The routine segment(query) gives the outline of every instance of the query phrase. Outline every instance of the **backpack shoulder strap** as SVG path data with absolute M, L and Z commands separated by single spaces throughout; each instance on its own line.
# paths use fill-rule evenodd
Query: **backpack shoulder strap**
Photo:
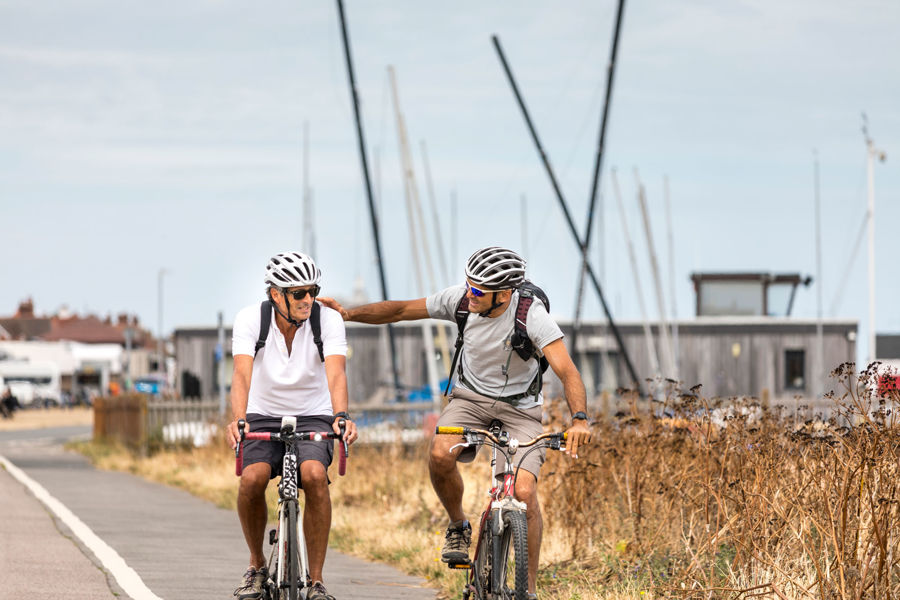
M 520 289 L 515 313 L 514 324 L 514 333 L 513 346 L 520 357 L 524 360 L 529 360 L 534 355 L 534 347 L 527 333 L 527 318 L 528 312 L 534 301 L 534 297 L 530 290 L 526 289 Z
M 454 316 L 457 325 L 458 333 L 455 345 L 455 350 L 448 376 L 447 386 L 444 391 L 445 397 L 449 392 L 454 371 L 458 362 L 463 343 L 463 333 L 470 313 L 469 308 L 469 301 L 467 297 L 464 293 L 457 305 Z
M 321 308 L 317 301 L 313 301 L 309 322 L 312 330 L 313 340 L 318 350 L 319 357 L 321 362 L 324 362 L 324 352 L 323 341 L 321 337 L 321 323 L 320 316 Z
M 469 308 L 469 300 L 465 294 L 464 294 L 457 305 L 455 312 L 455 319 L 458 329 L 458 335 L 456 344 L 457 348 L 461 347 L 463 339 L 463 333 L 470 313 Z
M 254 358 L 265 345 L 270 328 L 272 307 L 270 300 L 264 300 L 260 306 L 260 323 L 259 336 L 255 346 Z
M 527 315 L 537 295 L 546 306 L 550 303 L 541 296 L 542 290 L 532 285 L 523 285 L 518 290 L 519 294 L 514 321 L 514 331 L 511 341 L 513 347 L 522 360 L 526 361 L 537 357 L 537 353 L 533 343 L 527 332 Z M 540 372 L 544 372 L 550 364 L 545 357 L 540 356 L 539 360 Z

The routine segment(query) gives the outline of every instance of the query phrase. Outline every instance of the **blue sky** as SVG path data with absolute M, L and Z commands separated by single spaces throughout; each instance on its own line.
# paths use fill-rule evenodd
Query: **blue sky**
M 0 314 L 12 314 L 18 301 L 32 295 L 39 313 L 53 312 L 65 303 L 78 312 L 136 312 L 144 324 L 157 329 L 157 272 L 165 267 L 163 328 L 214 323 L 220 309 L 229 322 L 238 309 L 261 298 L 263 266 L 271 253 L 301 248 L 302 128 L 309 121 L 318 259 L 328 294 L 349 295 L 356 277 L 362 277 L 373 299 L 380 295 L 335 6 L 332 2 L 132 1 L 33 2 L 0 0 L 0 250 L 3 256 Z M 826 315 L 856 318 L 867 327 L 865 247 L 861 248 L 849 279 L 841 280 L 866 208 L 865 152 L 860 113 L 867 111 L 871 136 L 889 159 L 876 167 L 877 329 L 900 332 L 897 226 L 900 210 L 900 3 L 888 2 L 651 1 L 626 6 L 605 156 L 602 243 L 591 252 L 616 318 L 637 319 L 639 312 L 607 169 L 616 167 L 639 254 L 648 310 L 656 313 L 635 196 L 635 167 L 646 185 L 659 258 L 668 277 L 662 180 L 670 177 L 678 315 L 692 316 L 691 271 L 738 270 L 815 273 L 813 206 L 813 148 L 821 162 L 824 250 L 823 292 Z M 616 2 L 350 2 L 346 4 L 370 156 L 378 155 L 382 228 L 389 292 L 394 298 L 419 296 L 410 258 L 398 147 L 385 68 L 394 65 L 421 193 L 426 198 L 420 141 L 426 140 L 445 241 L 458 282 L 464 258 L 477 247 L 496 244 L 527 249 L 531 276 L 550 292 L 555 314 L 572 316 L 578 255 L 489 39 L 498 33 L 580 230 L 584 225 Z M 796 316 L 816 316 L 815 289 L 810 287 L 797 296 Z M 459 219 L 454 233 L 449 209 L 451 190 L 457 190 Z M 521 195 L 527 197 L 528 242 L 522 244 Z M 602 315 L 595 297 L 587 295 L 587 316 Z M 845 289 L 836 315 L 829 310 L 841 286 Z

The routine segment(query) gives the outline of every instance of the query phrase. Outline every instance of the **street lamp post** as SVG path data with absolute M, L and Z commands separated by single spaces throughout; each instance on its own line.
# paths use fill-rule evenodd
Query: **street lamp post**
M 863 113 L 863 131 L 867 147 L 867 181 L 868 185 L 867 204 L 868 244 L 868 280 L 869 294 L 868 353 L 870 362 L 877 360 L 876 345 L 875 308 L 875 231 L 874 210 L 875 206 L 874 179 L 874 162 L 877 157 L 883 163 L 886 159 L 886 153 L 876 148 L 873 141 L 870 137 L 867 128 L 867 118 Z
M 130 391 L 132 386 L 132 348 L 133 344 L 134 330 L 131 325 L 131 317 L 127 315 L 126 326 L 123 333 L 125 338 L 126 346 L 126 357 L 125 380 L 124 391 Z
M 158 368 L 159 372 L 165 377 L 167 374 L 165 364 L 163 332 L 163 277 L 168 271 L 164 268 L 160 268 L 158 274 L 158 333 L 157 346 Z

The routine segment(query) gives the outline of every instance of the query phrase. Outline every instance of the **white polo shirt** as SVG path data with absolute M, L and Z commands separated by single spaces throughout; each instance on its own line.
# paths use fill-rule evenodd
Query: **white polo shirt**
M 256 355 L 253 365 L 249 393 L 247 412 L 276 417 L 332 415 L 333 411 L 324 365 L 319 356 L 309 323 L 304 323 L 295 334 L 290 355 L 287 349 L 285 338 L 277 326 L 273 308 L 269 332 L 265 345 Z M 253 357 L 260 327 L 260 304 L 244 307 L 234 319 L 232 350 L 233 355 L 248 355 Z M 320 318 L 324 355 L 346 355 L 347 347 L 344 323 L 339 313 L 320 304 Z

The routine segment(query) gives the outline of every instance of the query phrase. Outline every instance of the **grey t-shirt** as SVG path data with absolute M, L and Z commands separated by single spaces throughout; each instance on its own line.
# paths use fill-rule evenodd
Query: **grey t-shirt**
M 464 331 L 462 354 L 460 358 L 464 376 L 471 386 L 458 380 L 457 384 L 489 397 L 508 396 L 525 392 L 537 374 L 539 367 L 538 360 L 525 361 L 511 348 L 511 337 L 514 332 L 515 311 L 518 301 L 518 292 L 513 292 L 511 300 L 504 313 L 495 318 L 487 318 L 473 313 L 469 315 Z M 526 321 L 526 330 L 536 349 L 541 349 L 550 343 L 563 337 L 562 331 L 549 315 L 541 300 L 536 297 L 529 310 Z M 426 298 L 426 307 L 430 317 L 455 322 L 456 307 L 465 293 L 465 286 L 457 285 L 445 289 Z M 520 401 L 519 408 L 529 408 L 543 402 L 539 394 L 537 400 L 524 398 Z M 508 379 L 503 371 L 508 362 Z

